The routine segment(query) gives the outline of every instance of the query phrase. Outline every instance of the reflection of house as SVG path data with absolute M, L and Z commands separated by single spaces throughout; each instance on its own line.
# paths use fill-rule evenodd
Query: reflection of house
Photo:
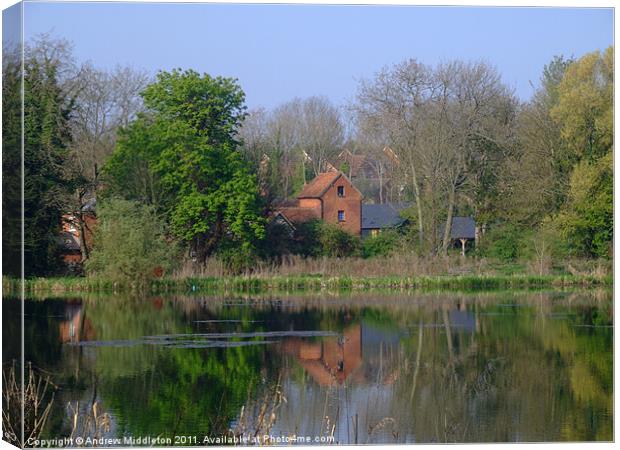
M 361 326 L 357 324 L 345 329 L 343 336 L 325 338 L 318 342 L 309 342 L 300 338 L 287 339 L 283 344 L 283 350 L 287 353 L 294 355 L 302 368 L 320 385 L 342 384 L 362 363 L 362 339 Z
M 78 303 L 66 303 L 65 318 L 59 325 L 59 338 L 62 343 L 76 343 L 85 340 L 92 340 L 96 334 L 90 320 L 83 315 L 83 306 Z
M 474 219 L 470 217 L 453 217 L 451 231 L 451 245 L 454 247 L 461 247 L 462 254 L 465 255 L 465 253 L 467 242 L 472 244 L 475 242 L 476 234 L 476 225 Z M 439 231 L 439 235 L 443 237 L 445 226 L 441 225 Z
M 346 176 L 340 171 L 331 171 L 320 174 L 305 186 L 297 197 L 297 201 L 289 205 L 283 205 L 277 208 L 274 213 L 274 220 L 290 225 L 293 230 L 296 225 L 315 219 L 321 219 L 326 222 L 338 225 L 344 230 L 356 235 L 360 235 L 361 225 L 361 205 L 362 195 Z
M 400 215 L 403 210 L 411 205 L 408 203 L 389 203 L 385 204 L 362 204 L 362 228 L 361 233 L 362 237 L 371 236 L 375 236 L 384 230 L 397 228 L 403 225 L 407 221 Z

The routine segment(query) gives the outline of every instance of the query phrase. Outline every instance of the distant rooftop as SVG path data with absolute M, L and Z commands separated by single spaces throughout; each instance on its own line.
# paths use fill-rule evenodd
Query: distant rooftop
M 362 229 L 375 229 L 395 227 L 401 225 L 405 220 L 400 216 L 400 212 L 410 206 L 410 203 L 387 203 L 385 204 L 362 204 Z
M 319 173 L 316 177 L 303 187 L 303 189 L 297 197 L 300 198 L 320 198 L 327 190 L 341 175 L 341 173 L 337 171 L 330 171 L 332 172 Z
M 453 218 L 452 222 L 451 235 L 451 239 L 475 239 L 475 220 L 471 217 L 461 217 L 457 216 Z M 443 235 L 444 225 L 442 224 L 439 228 L 439 232 L 440 236 Z
M 279 213 L 285 216 L 287 220 L 294 224 L 304 223 L 314 219 L 320 219 L 320 210 L 312 208 L 292 207 L 282 207 L 276 210 L 276 214 Z

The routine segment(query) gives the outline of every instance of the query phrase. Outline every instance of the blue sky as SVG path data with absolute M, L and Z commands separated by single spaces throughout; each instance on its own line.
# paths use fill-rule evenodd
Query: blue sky
M 109 68 L 129 64 L 152 73 L 160 69 L 189 68 L 212 74 L 236 77 L 246 92 L 248 107 L 273 107 L 296 96 L 324 95 L 340 106 L 354 97 L 359 79 L 370 77 L 383 67 L 412 57 L 430 65 L 452 59 L 483 60 L 496 66 L 507 84 L 523 99 L 529 98 L 533 91 L 530 82 L 537 85 L 543 66 L 556 54 L 579 56 L 613 44 L 613 9 L 575 8 L 512 8 L 375 6 L 176 4 L 115 3 L 56 3 L 32 2 L 25 5 L 25 38 L 48 31 L 74 42 L 76 58 L 82 61 L 90 60 L 97 66 Z

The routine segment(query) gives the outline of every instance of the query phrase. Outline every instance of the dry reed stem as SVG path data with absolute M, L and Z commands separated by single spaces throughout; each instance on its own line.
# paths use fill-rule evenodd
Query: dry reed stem
M 55 394 L 52 389 L 57 389 L 56 385 L 51 381 L 49 375 L 43 375 L 33 368 L 31 363 L 27 363 L 27 374 L 25 373 L 24 385 L 22 390 L 21 381 L 18 382 L 16 374 L 16 362 L 14 361 L 8 369 L 3 366 L 3 400 L 2 421 L 5 438 L 12 444 L 23 448 L 25 444 L 39 438 L 50 414 Z M 23 436 L 22 433 L 22 404 L 23 406 Z

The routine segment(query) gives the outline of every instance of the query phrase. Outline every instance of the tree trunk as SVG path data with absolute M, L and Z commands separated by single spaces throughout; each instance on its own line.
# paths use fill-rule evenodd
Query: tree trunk
M 423 245 L 424 233 L 423 219 L 422 208 L 420 198 L 420 192 L 418 184 L 417 176 L 414 163 L 411 164 L 412 176 L 412 180 L 414 189 L 416 206 L 417 213 L 418 219 L 419 241 L 421 249 Z
M 383 171 L 381 167 L 380 166 L 378 171 L 379 175 L 379 199 L 381 204 L 385 203 L 384 202 L 383 195 Z
M 442 254 L 446 257 L 448 246 L 451 240 L 451 229 L 453 216 L 453 212 L 455 200 L 455 193 L 456 189 L 454 185 L 451 188 L 449 195 L 448 208 L 446 221 L 444 229 L 444 232 L 442 244 Z
M 87 227 L 84 220 L 82 211 L 77 216 L 78 220 L 79 232 L 79 240 L 80 250 L 82 258 L 81 262 L 84 263 L 89 257 L 89 250 L 86 244 L 86 240 L 85 236 Z

